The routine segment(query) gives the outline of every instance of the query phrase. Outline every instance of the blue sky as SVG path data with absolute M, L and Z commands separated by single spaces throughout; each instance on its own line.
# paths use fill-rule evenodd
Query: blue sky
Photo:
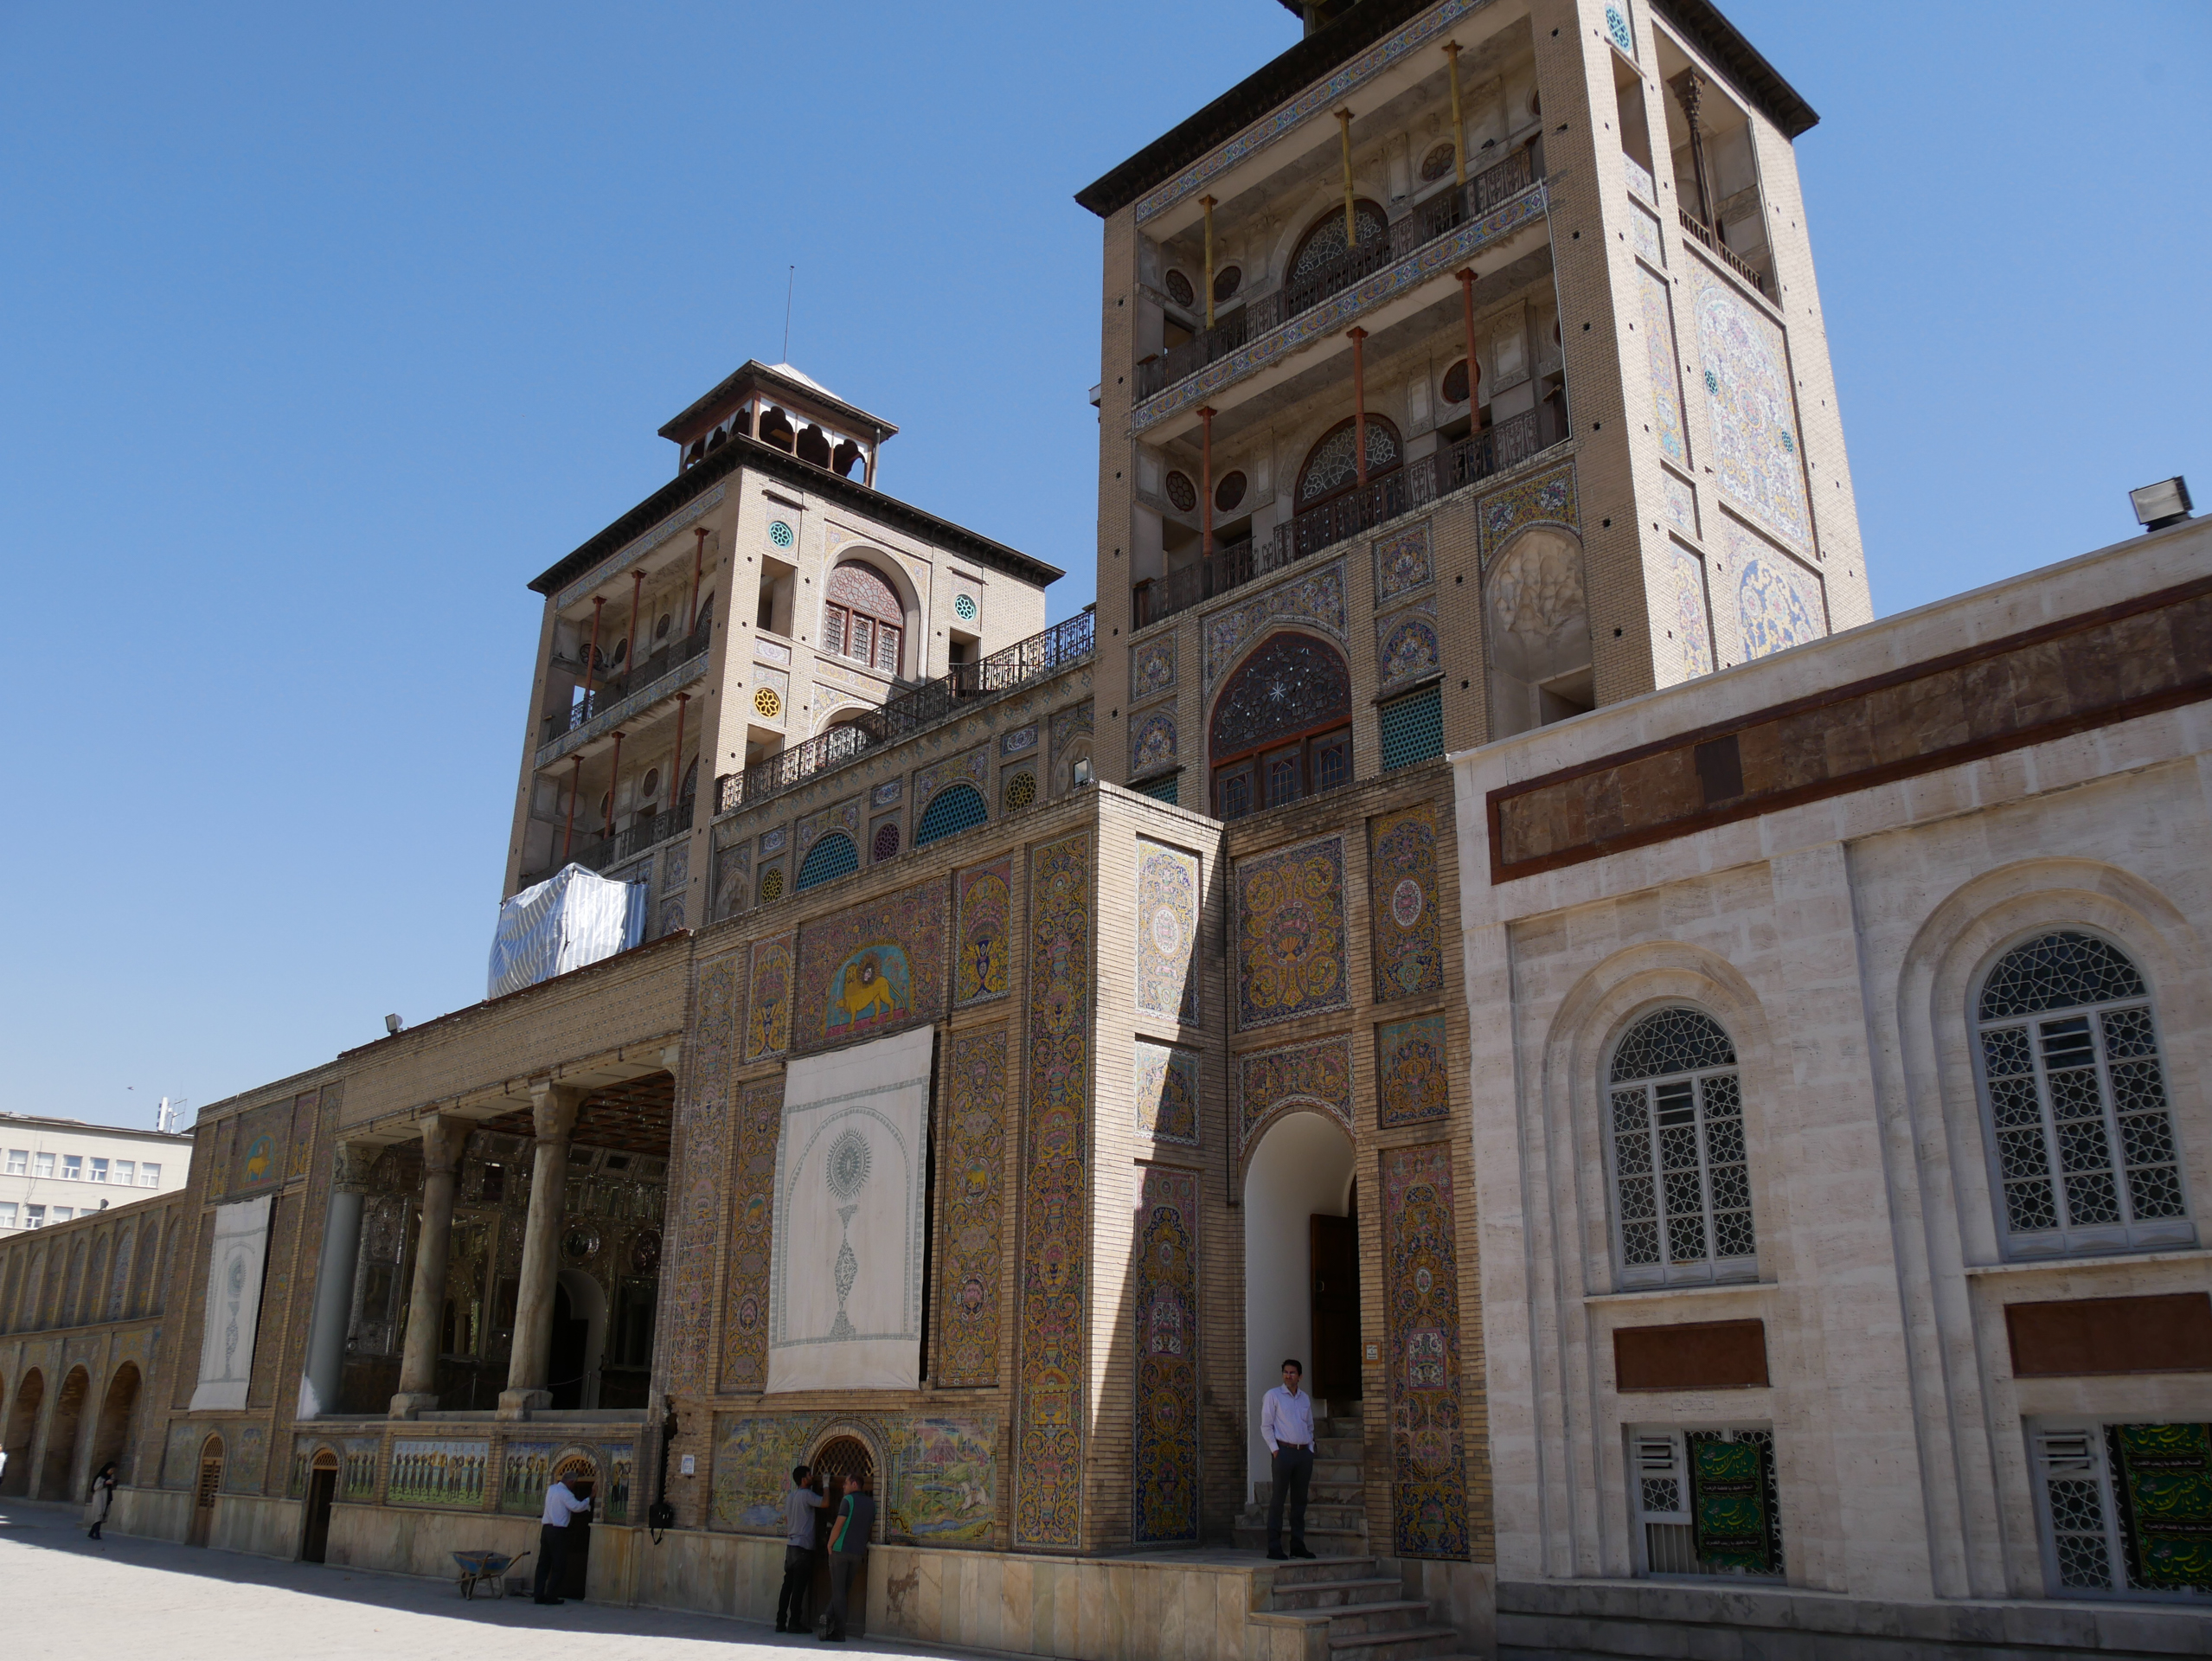
M 0 965 L 1 1109 L 138 1123 L 164 1092 L 207 1105 L 378 1036 L 388 1010 L 418 1021 L 481 997 L 537 624 L 526 581 L 664 480 L 673 459 L 653 429 L 744 359 L 780 351 L 787 266 L 798 266 L 789 355 L 821 382 L 904 426 L 882 461 L 883 488 L 1067 568 L 1055 618 L 1091 599 L 1098 227 L 1071 194 L 1294 39 L 1277 0 L 1083 6 L 159 7 L 21 1 L 0 14 L 0 532 L 22 651 L 9 834 L 22 930 Z M 2090 29 L 2077 7 L 1729 3 L 1729 14 L 1824 117 L 1798 146 L 1876 605 L 1885 614 L 2131 535 L 2125 489 L 2182 471 L 2212 500 L 2212 350 L 2203 310 L 2212 109 L 2192 75 L 2212 52 L 2212 10 L 2191 0 L 2106 9 Z

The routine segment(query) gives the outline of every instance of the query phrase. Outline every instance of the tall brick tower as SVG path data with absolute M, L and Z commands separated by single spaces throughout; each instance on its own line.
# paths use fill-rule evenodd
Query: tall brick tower
M 1705 0 L 1362 0 L 1300 11 L 1304 39 L 1080 194 L 1104 221 L 1099 592 L 1101 775 L 1226 819 L 1701 676 L 1870 619 L 1870 606 L 1792 144 L 1818 118 L 1758 51 Z

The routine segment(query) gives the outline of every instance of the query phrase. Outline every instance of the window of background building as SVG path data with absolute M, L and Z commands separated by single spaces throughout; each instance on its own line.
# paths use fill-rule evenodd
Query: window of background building
M 71 1207 L 54 1206 L 49 1209 L 48 1215 L 50 1222 L 58 1222 L 69 1221 L 77 1214 Z
M 131 1185 L 135 1180 L 135 1163 L 128 1160 L 116 1160 L 113 1165 L 113 1182 L 118 1184 Z
M 26 1226 L 32 1228 L 43 1226 L 46 1219 L 46 1208 L 41 1204 L 28 1204 L 26 1208 Z
M 55 1156 L 49 1152 L 40 1152 L 35 1157 L 35 1175 L 42 1177 L 52 1177 L 54 1172 Z
M 2212 1579 L 2202 1542 L 2212 1524 L 2212 1499 L 2204 1474 L 2212 1465 L 2212 1425 L 2199 1423 L 2114 1423 L 2045 1421 L 2030 1427 L 2040 1541 L 2049 1594 L 2052 1597 L 2109 1596 L 2202 1600 L 2212 1594 Z
M 109 1177 L 109 1160 L 102 1158 L 94 1158 L 90 1160 L 88 1180 L 97 1183 L 106 1183 Z
M 157 1186 L 160 1179 L 161 1166 L 158 1163 L 144 1162 L 139 1164 L 138 1185 L 151 1187 Z
M 16 1202 L 0 1202 L 0 1228 L 13 1228 L 17 1226 L 18 1206 Z
M 1672 1007 L 1647 1016 L 1628 1029 L 1613 1058 L 1606 1132 L 1620 1279 L 1624 1286 L 1754 1278 L 1757 1267 L 1737 1058 L 1727 1033 L 1707 1015 L 1693 1009 Z
M 75 1181 L 83 1179 L 83 1157 L 76 1154 L 67 1154 L 62 1157 L 61 1166 L 61 1176 L 64 1180 Z
M 1631 1432 L 1632 1471 L 1643 1574 L 1779 1578 L 1784 1569 L 1772 1430 L 1765 1428 L 1679 1429 L 1653 1427 Z
M 6 1175 L 25 1175 L 29 1167 L 29 1151 L 24 1150 L 10 1149 L 6 1153 Z

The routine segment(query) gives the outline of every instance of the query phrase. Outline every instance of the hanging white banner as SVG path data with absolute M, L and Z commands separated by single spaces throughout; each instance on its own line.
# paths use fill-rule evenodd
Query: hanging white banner
M 197 1384 L 189 1410 L 241 1408 L 246 1408 L 263 1289 L 269 1223 L 275 1196 L 264 1196 L 253 1200 L 221 1206 L 216 1209 L 202 1318 L 203 1337 Z

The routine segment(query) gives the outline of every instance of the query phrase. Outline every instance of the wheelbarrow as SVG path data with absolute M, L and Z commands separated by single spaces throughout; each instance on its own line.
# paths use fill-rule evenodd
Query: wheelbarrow
M 503 1598 L 506 1593 L 505 1573 L 531 1554 L 528 1551 L 515 1556 L 490 1550 L 453 1551 L 451 1555 L 458 1567 L 458 1587 L 463 1598 L 472 1600 L 478 1583 L 487 1582 L 497 1589 L 497 1595 Z

